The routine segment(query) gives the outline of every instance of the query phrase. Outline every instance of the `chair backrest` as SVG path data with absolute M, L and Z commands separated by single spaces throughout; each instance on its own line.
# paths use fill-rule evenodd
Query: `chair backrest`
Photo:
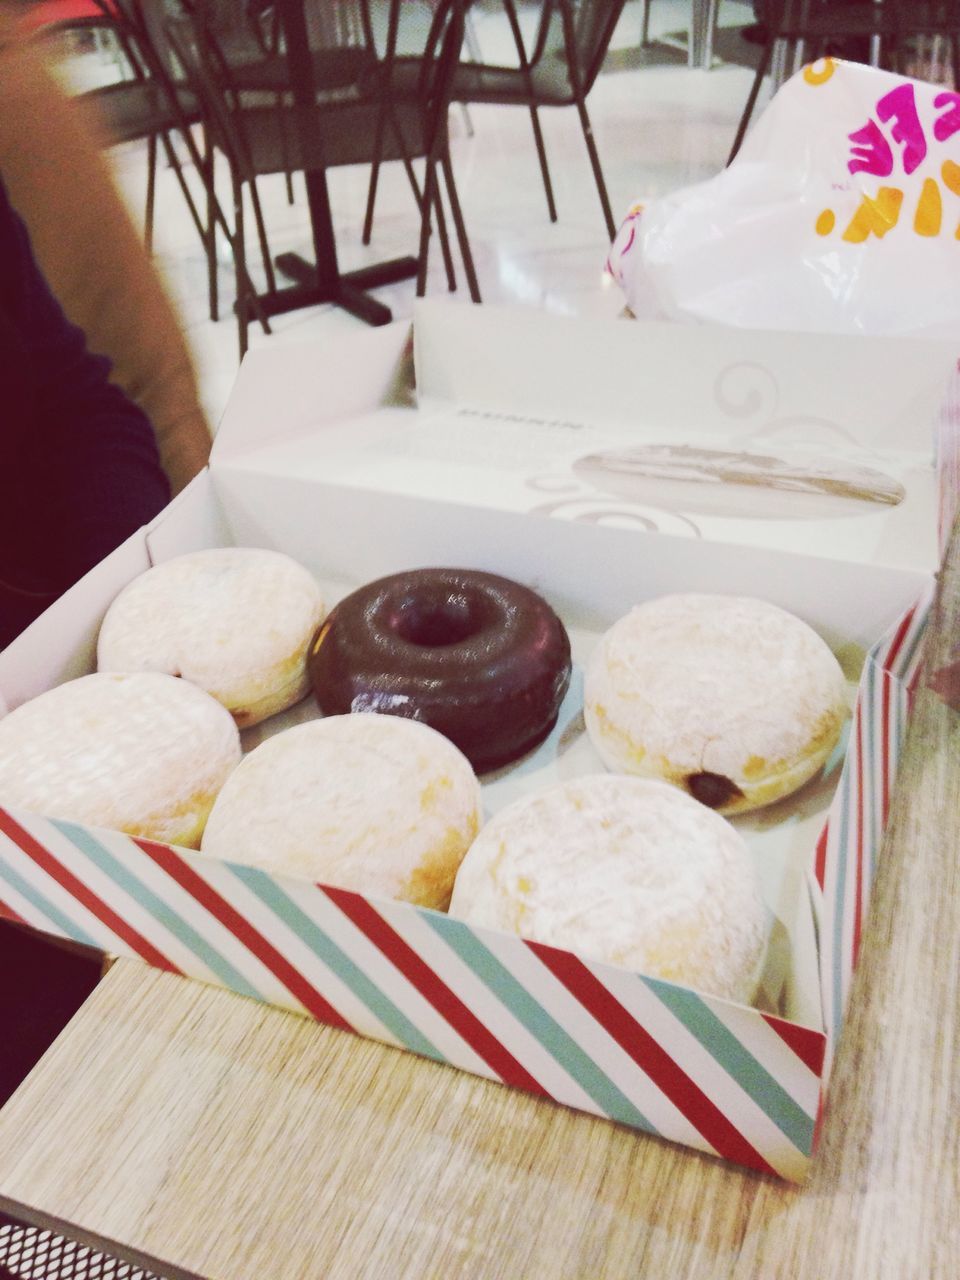
M 217 146 L 226 154 L 234 172 L 252 173 L 252 164 L 245 138 L 234 117 L 240 106 L 240 95 L 233 83 L 218 46 L 209 37 L 202 19 L 195 16 L 167 17 L 164 23 L 164 35 L 173 56 L 188 85 L 201 104 L 205 125 Z
M 625 0 L 581 0 L 573 17 L 573 43 L 584 94 L 592 87 L 606 57 L 611 40 L 625 5 Z M 556 0 L 561 8 L 569 11 L 571 7 L 570 0 Z
M 538 28 L 529 54 L 524 54 L 514 0 L 502 0 L 506 16 L 512 28 L 520 59 L 532 68 L 554 58 L 565 63 L 573 97 L 579 91 L 585 95 L 593 86 L 607 53 L 615 29 L 625 6 L 626 0 L 543 0 Z
M 460 58 L 464 40 L 466 0 L 438 0 L 421 54 L 416 91 L 423 116 L 423 128 L 427 151 L 435 156 L 446 141 L 446 125 L 454 77 Z M 385 78 L 389 87 L 396 49 L 387 49 Z
M 136 50 L 140 60 L 152 76 L 162 78 L 164 74 L 172 80 L 179 77 L 169 49 L 163 28 L 164 12 L 174 4 L 175 0 L 130 0 L 95 0 L 111 12 L 122 39 Z
M 279 22 L 275 11 L 271 11 L 264 5 L 252 5 L 243 0 L 179 0 L 180 9 L 201 20 L 209 38 L 214 38 L 220 50 L 228 61 L 256 61 L 274 50 L 274 46 L 279 37 Z
M 402 153 L 438 155 L 446 140 L 446 121 L 454 72 L 459 62 L 465 27 L 465 0 L 440 0 L 424 41 L 423 54 L 415 91 L 415 104 L 420 113 L 417 143 L 396 133 L 402 128 L 400 107 L 411 109 L 410 93 L 393 84 L 391 50 L 353 96 L 335 95 L 316 104 L 318 130 L 322 139 L 323 111 L 334 113 L 339 109 L 354 113 L 363 108 L 368 114 L 369 154 L 331 163 L 351 163 L 374 159 L 375 113 L 383 111 L 386 130 L 381 156 L 395 158 Z M 166 20 L 166 36 L 189 84 L 200 99 L 208 125 L 216 143 L 242 175 L 254 172 L 245 130 L 246 104 L 224 52 L 202 19 L 196 13 L 191 17 Z M 275 105 L 250 110 L 288 110 Z M 337 120 L 331 115 L 330 130 L 337 130 Z M 351 123 L 357 126 L 357 115 L 352 114 Z M 332 144 L 333 151 L 343 151 Z
M 184 12 L 202 19 L 209 35 L 213 36 L 229 62 L 283 52 L 283 24 L 275 0 L 174 0 Z M 369 11 L 369 0 L 302 0 L 310 49 L 352 46 L 373 47 L 373 26 Z
M 437 157 L 447 141 L 446 126 L 454 79 L 459 63 L 465 35 L 468 0 L 436 0 L 420 5 L 416 12 L 405 1 L 387 9 L 388 21 L 385 32 L 378 32 L 380 53 L 373 66 L 361 76 L 355 87 L 358 98 L 380 113 L 387 124 L 383 155 L 397 158 L 405 152 Z M 360 31 L 374 51 L 377 47 L 370 24 L 361 22 L 352 26 L 352 35 Z M 416 108 L 418 127 L 416 144 L 400 126 L 410 122 L 412 108 Z M 418 73 L 412 84 L 407 74 L 393 75 L 398 64 L 408 64 L 411 57 Z M 360 0 L 361 9 L 367 11 L 367 0 Z M 325 0 L 313 0 L 322 7 Z M 391 134 L 397 147 L 391 148 Z M 401 30 L 401 9 L 404 24 Z
M 853 4 L 836 0 L 766 0 L 765 21 L 773 38 L 781 35 L 794 40 L 808 35 L 823 37 L 826 32 L 835 37 L 877 34 L 897 39 L 923 35 L 960 35 L 960 0 L 861 0 Z
M 892 17 L 898 33 L 908 37 L 912 34 L 934 35 L 939 34 L 960 38 L 960 0 L 884 0 L 884 4 L 892 11 Z

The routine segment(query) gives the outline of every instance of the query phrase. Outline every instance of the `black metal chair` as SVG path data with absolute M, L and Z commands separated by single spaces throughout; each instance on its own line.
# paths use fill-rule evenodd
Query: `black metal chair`
M 205 194 L 205 214 L 202 218 L 191 198 L 191 212 L 202 241 L 207 262 L 210 317 L 215 322 L 218 318 L 218 270 L 216 236 L 218 229 L 227 241 L 235 260 L 236 254 L 233 232 L 216 195 L 214 176 L 215 157 L 209 130 L 199 97 L 185 82 L 179 67 L 175 64 L 165 33 L 166 5 L 175 0 L 94 0 L 103 7 L 108 6 L 120 38 L 148 75 L 154 93 L 165 102 L 171 133 L 176 131 L 196 172 L 202 181 Z M 257 302 L 255 289 L 245 268 L 238 269 L 238 285 L 250 299 L 250 307 L 267 335 L 271 332 L 267 319 Z M 202 132 L 202 148 L 195 140 L 194 127 L 199 124 Z
M 182 9 L 204 21 L 206 31 L 215 37 L 220 53 L 231 74 L 233 85 L 241 92 L 287 92 L 290 87 L 288 64 L 283 45 L 282 29 L 277 11 L 271 0 L 181 0 Z M 309 24 L 313 29 L 310 52 L 314 80 L 328 91 L 336 87 L 349 88 L 377 64 L 377 51 L 367 0 L 353 0 L 354 20 L 346 25 L 337 14 L 335 41 L 328 38 L 334 11 L 342 8 L 343 0 L 335 5 L 328 0 L 320 0 L 316 7 L 316 21 Z
M 950 43 L 954 86 L 960 88 L 960 3 L 956 0 L 883 0 L 879 3 L 837 3 L 830 0 L 766 0 L 765 19 L 767 34 L 756 72 L 727 163 L 737 155 L 747 131 L 764 79 L 771 67 L 776 46 L 782 42 L 788 59 L 800 48 L 806 61 L 843 49 L 843 43 L 860 39 L 866 48 L 871 40 L 879 40 L 883 65 L 896 72 L 906 42 L 921 36 L 944 36 Z
M 488 104 L 528 108 L 551 221 L 558 217 L 538 112 L 543 107 L 576 107 L 579 118 L 609 237 L 612 242 L 616 228 L 586 103 L 607 53 L 626 0 L 544 0 L 533 50 L 527 54 L 515 0 L 501 0 L 517 53 L 517 65 L 498 65 L 462 60 L 456 68 L 450 92 L 451 101 L 466 104 Z M 396 77 L 402 88 L 403 77 L 416 73 L 416 59 L 397 58 Z M 364 232 L 365 243 L 369 238 L 376 184 L 372 181 Z
M 278 106 L 291 89 L 288 65 L 279 15 L 271 0 L 179 0 L 180 10 L 203 21 L 206 30 L 216 41 L 221 58 L 229 69 L 233 85 L 242 93 L 266 93 L 274 95 Z M 320 37 L 311 42 L 310 55 L 313 79 L 328 92 L 338 89 L 348 90 L 377 64 L 376 46 L 366 0 L 350 0 L 356 16 L 347 33 L 340 21 L 337 41 L 332 47 Z M 337 0 L 336 7 L 327 0 L 318 0 L 315 17 L 320 18 L 342 8 L 344 0 Z M 286 176 L 288 200 L 292 204 L 294 199 L 292 176 L 288 169 Z
M 414 92 L 395 98 L 392 93 L 392 58 L 381 59 L 348 94 L 340 86 L 320 85 L 316 106 L 302 107 L 286 102 L 251 105 L 247 91 L 241 89 L 227 57 L 196 7 L 190 17 L 166 22 L 167 37 L 192 87 L 201 100 L 215 146 L 229 160 L 234 202 L 234 241 L 238 270 L 246 272 L 244 249 L 244 192 L 262 175 L 372 162 L 373 158 L 400 160 L 409 168 L 416 157 L 425 161 L 424 183 L 418 199 L 420 225 L 417 293 L 424 293 L 429 243 L 435 215 L 450 287 L 455 287 L 438 181 L 438 170 L 442 173 L 472 300 L 481 300 L 450 161 L 446 128 L 450 81 L 464 36 L 462 0 L 444 0 L 427 34 Z M 238 289 L 238 316 L 241 351 L 246 349 L 249 298 Z

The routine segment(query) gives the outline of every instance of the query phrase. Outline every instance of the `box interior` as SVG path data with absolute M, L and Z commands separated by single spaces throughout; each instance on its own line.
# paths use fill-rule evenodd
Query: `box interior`
M 128 540 L 0 656 L 0 695 L 10 708 L 56 683 L 94 669 L 96 632 L 104 612 L 120 588 L 145 568 L 189 549 L 230 544 L 270 547 L 290 554 L 317 574 L 331 604 L 352 588 L 387 573 L 439 563 L 494 571 L 527 583 L 548 598 L 571 630 L 576 672 L 555 732 L 532 756 L 483 781 L 488 815 L 530 789 L 603 768 L 581 727 L 582 667 L 599 635 L 635 603 L 676 590 L 754 595 L 786 608 L 814 626 L 836 653 L 854 690 L 867 649 L 925 592 L 936 558 L 935 475 L 932 463 L 932 422 L 953 356 L 942 343 L 897 343 L 899 364 L 875 341 L 628 325 L 597 326 L 430 304 L 416 318 L 417 397 L 412 393 L 411 334 L 406 324 L 358 335 L 329 351 L 292 347 L 255 353 L 245 361 L 216 442 L 212 464 L 149 528 Z M 615 497 L 613 506 L 571 490 L 576 458 L 649 440 L 741 446 L 735 425 L 752 414 L 788 434 L 827 420 L 830 455 L 880 469 L 903 485 L 904 498 L 880 512 L 837 515 L 822 492 L 790 495 L 795 519 L 773 519 L 754 498 L 751 485 L 735 484 L 708 513 Z M 822 1030 L 814 909 L 808 885 L 814 847 L 836 785 L 842 751 L 817 778 L 788 800 L 735 820 L 757 860 L 771 917 L 771 942 L 760 998 L 761 1007 Z M 310 700 L 244 735 L 246 748 L 315 711 Z
M 867 566 L 845 566 L 815 558 L 681 540 L 662 546 L 657 536 L 614 527 L 585 525 L 394 496 L 365 511 L 350 491 L 225 464 L 198 478 L 140 539 L 122 548 L 71 592 L 71 627 L 59 626 L 47 615 L 32 627 L 45 635 L 45 667 L 37 662 L 37 645 L 27 633 L 0 657 L 0 693 L 11 707 L 58 681 L 95 669 L 95 636 L 101 617 L 118 589 L 146 566 L 205 545 L 260 545 L 290 554 L 316 573 L 330 605 L 354 587 L 390 571 L 436 563 L 437 528 L 442 526 L 445 563 L 496 571 L 532 584 L 556 606 L 571 633 L 575 675 L 553 734 L 530 756 L 483 780 L 484 806 L 488 817 L 521 794 L 576 775 L 604 770 L 582 727 L 582 668 L 600 634 L 632 604 L 667 591 L 712 590 L 756 595 L 787 607 L 817 628 L 841 658 L 853 694 L 866 649 L 916 599 L 928 579 L 920 572 Z M 758 997 L 758 1006 L 815 1029 L 821 1029 L 815 926 L 807 879 L 812 853 L 835 788 L 843 751 L 838 751 L 825 770 L 792 798 L 734 820 L 756 859 L 771 917 L 770 947 Z M 243 734 L 245 751 L 254 748 L 264 737 L 318 714 L 311 698 Z

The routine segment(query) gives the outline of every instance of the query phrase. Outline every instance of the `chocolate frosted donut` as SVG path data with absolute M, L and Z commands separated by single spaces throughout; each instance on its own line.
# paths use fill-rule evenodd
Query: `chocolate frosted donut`
M 552 729 L 570 679 L 570 644 L 565 628 L 550 606 L 538 594 L 509 579 L 478 571 L 440 568 L 416 570 L 382 578 L 356 591 L 339 603 L 318 631 L 310 652 L 309 671 L 318 704 L 325 716 L 365 711 L 397 715 L 421 721 L 453 740 L 479 773 L 511 762 L 537 745 Z

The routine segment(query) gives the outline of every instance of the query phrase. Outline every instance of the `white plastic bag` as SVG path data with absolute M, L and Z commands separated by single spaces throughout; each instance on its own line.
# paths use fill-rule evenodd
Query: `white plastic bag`
M 803 69 L 782 87 L 748 136 L 734 163 L 712 179 L 630 210 L 612 247 L 608 268 L 621 285 L 631 310 L 639 316 L 716 322 L 743 327 L 852 333 L 960 336 L 960 93 L 863 66 L 825 59 Z

